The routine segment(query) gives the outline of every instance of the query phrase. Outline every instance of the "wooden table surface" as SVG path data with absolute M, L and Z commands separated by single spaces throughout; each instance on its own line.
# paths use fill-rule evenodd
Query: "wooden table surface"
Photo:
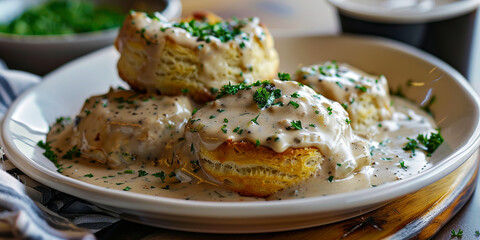
M 201 234 L 161 229 L 125 221 L 121 221 L 111 227 L 96 234 L 99 239 L 244 239 L 373 239 L 423 239 L 432 237 L 436 239 L 457 239 L 451 236 L 451 231 L 461 229 L 463 233 L 463 239 L 480 239 L 480 236 L 475 236 L 475 231 L 480 231 L 480 196 L 478 180 L 478 170 L 479 162 L 478 157 L 473 157 L 453 173 L 441 180 L 415 193 L 401 198 L 377 210 L 359 217 L 321 227 L 277 233 L 242 235 Z M 280 0 L 244 0 L 240 1 L 228 0 L 183 0 L 183 14 L 187 15 L 194 11 L 205 10 L 212 11 L 226 18 L 233 16 L 244 17 L 259 16 L 272 32 L 276 36 L 293 33 L 314 35 L 323 34 L 338 34 L 340 29 L 335 10 L 324 0 L 302 0 L 298 1 Z M 472 68 L 470 80 L 476 89 L 480 89 L 480 68 Z M 480 65 L 480 46 L 476 43 L 472 60 L 472 66 Z M 480 24 L 477 24 L 476 42 L 480 41 Z

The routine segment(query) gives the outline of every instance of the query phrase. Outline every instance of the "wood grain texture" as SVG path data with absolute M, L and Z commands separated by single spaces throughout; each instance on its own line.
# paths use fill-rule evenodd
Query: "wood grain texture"
M 98 239 L 111 238 L 122 239 L 136 232 L 135 238 L 150 239 L 171 239 L 175 240 L 186 239 L 283 239 L 401 239 L 427 239 L 433 236 L 462 208 L 472 195 L 476 187 L 479 164 L 479 155 L 477 150 L 474 155 L 455 171 L 438 181 L 414 193 L 402 197 L 376 210 L 358 217 L 336 223 L 318 227 L 293 231 L 274 233 L 252 234 L 238 234 L 234 235 L 222 234 L 191 233 L 148 227 L 123 221 L 117 227 L 97 234 Z M 143 236 L 139 237 L 138 231 L 144 232 Z M 451 237 L 443 235 L 447 240 Z

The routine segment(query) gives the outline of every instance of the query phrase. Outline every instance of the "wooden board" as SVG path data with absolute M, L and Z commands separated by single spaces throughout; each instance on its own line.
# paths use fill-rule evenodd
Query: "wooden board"
M 175 240 L 186 239 L 278 239 L 290 240 L 295 239 L 427 239 L 435 235 L 465 204 L 474 192 L 476 186 L 479 164 L 479 156 L 478 151 L 459 168 L 444 178 L 414 193 L 402 197 L 376 210 L 358 217 L 332 224 L 306 229 L 285 232 L 257 234 L 247 234 L 241 235 L 192 233 L 161 229 L 128 222 L 122 220 L 113 226 L 103 230 L 95 235 L 100 239 L 171 239 Z

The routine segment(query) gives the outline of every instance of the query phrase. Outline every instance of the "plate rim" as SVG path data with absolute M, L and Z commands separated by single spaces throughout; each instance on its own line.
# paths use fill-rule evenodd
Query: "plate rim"
M 314 212 L 334 212 L 349 209 L 365 207 L 368 199 L 376 198 L 375 203 L 389 201 L 415 191 L 434 182 L 450 173 L 457 168 L 473 154 L 480 143 L 480 122 L 477 117 L 475 130 L 464 144 L 442 160 L 449 164 L 444 164 L 427 170 L 415 177 L 384 184 L 374 188 L 363 189 L 345 193 L 300 199 L 262 202 L 213 202 L 178 199 L 145 195 L 138 193 L 109 189 L 80 181 L 49 170 L 15 150 L 15 146 L 7 134 L 8 124 L 12 121 L 11 117 L 17 106 L 45 83 L 41 83 L 28 90 L 15 100 L 5 115 L 1 127 L 1 139 L 7 155 L 18 168 L 39 182 L 77 197 L 113 207 L 135 211 L 147 211 L 153 213 L 189 217 L 216 218 L 229 218 L 233 219 L 250 218 L 275 217 L 310 214 Z M 339 36 L 316 36 L 321 38 L 342 39 L 351 39 L 357 41 L 372 41 L 378 44 L 393 48 L 427 61 L 442 69 L 459 83 L 463 90 L 470 95 L 478 114 L 480 108 L 478 97 L 463 76 L 438 58 L 409 46 L 394 41 L 376 37 L 343 35 Z M 46 76 L 44 82 L 51 81 L 55 75 L 74 65 L 114 49 L 110 46 L 75 60 L 54 71 Z M 348 206 L 325 204 L 331 202 L 337 201 L 342 198 Z M 406 189 L 416 189 L 405 191 L 391 190 L 393 186 L 401 185 Z M 90 195 L 95 195 L 94 200 L 88 198 L 83 192 L 90 192 Z M 434 169 L 436 178 L 427 177 Z M 32 162 L 34 167 L 28 167 Z

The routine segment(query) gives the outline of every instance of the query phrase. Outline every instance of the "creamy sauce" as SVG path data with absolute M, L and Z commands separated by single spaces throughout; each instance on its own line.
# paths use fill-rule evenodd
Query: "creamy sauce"
M 349 115 L 341 105 L 318 94 L 308 87 L 293 81 L 270 80 L 270 84 L 256 84 L 211 102 L 195 112 L 189 99 L 183 96 L 170 97 L 120 90 L 89 98 L 73 123 L 61 119 L 54 124 L 47 137 L 58 157 L 62 174 L 89 183 L 108 188 L 173 198 L 208 201 L 258 201 L 288 199 L 327 195 L 377 186 L 389 182 L 410 177 L 431 166 L 425 153 L 418 149 L 415 154 L 403 149 L 409 138 L 414 139 L 420 134 L 428 135 L 435 131 L 435 124 L 430 116 L 407 100 L 388 97 L 390 116 L 381 119 L 368 126 L 367 132 L 356 130 L 350 126 Z M 202 147 L 212 151 L 226 141 L 244 141 L 267 147 L 279 153 L 291 148 L 317 147 L 325 159 L 317 171 L 304 182 L 284 189 L 266 198 L 243 197 L 209 178 L 202 169 L 194 150 Z M 340 67 L 331 71 L 336 88 L 340 88 L 336 82 L 342 80 L 335 74 L 342 74 L 343 78 L 353 78 L 358 86 L 365 86 L 373 90 L 364 92 L 337 90 L 337 98 L 351 98 L 367 92 L 375 98 L 387 90 L 382 78 L 368 78 L 362 73 Z M 261 89 L 274 94 L 266 106 L 260 106 L 254 96 Z M 381 87 L 375 90 L 378 84 L 374 79 L 380 79 Z M 74 149 L 80 155 L 72 154 Z
M 126 168 L 119 169 L 107 168 L 99 162 L 78 158 L 70 160 L 61 158 L 60 163 L 64 165 L 62 174 L 82 181 L 107 188 L 140 193 L 157 196 L 192 200 L 213 201 L 259 201 L 300 198 L 327 195 L 372 187 L 400 179 L 411 177 L 423 170 L 432 167 L 423 151 L 417 151 L 414 157 L 410 151 L 401 150 L 407 142 L 407 137 L 414 138 L 419 134 L 426 134 L 434 131 L 435 126 L 432 118 L 422 110 L 408 101 L 400 98 L 393 98 L 396 111 L 391 120 L 380 121 L 372 130 L 376 133 L 370 143 L 373 147 L 368 150 L 372 153 L 371 166 L 345 179 L 328 181 L 326 173 L 321 171 L 304 183 L 281 191 L 267 198 L 260 198 L 244 197 L 211 182 L 197 166 L 188 162 L 181 168 L 177 169 L 165 166 L 159 166 L 150 161 L 137 161 L 131 164 Z M 404 161 L 405 168 L 400 167 L 400 161 Z M 187 158 L 195 163 L 194 157 Z
M 117 47 L 121 53 L 127 42 L 135 46 L 144 45 L 149 60 L 148 66 L 144 66 L 145 71 L 139 73 L 137 80 L 145 85 L 147 89 L 155 89 L 154 82 L 150 79 L 156 79 L 152 74 L 159 74 L 154 70 L 159 62 L 159 58 L 166 41 L 172 41 L 182 46 L 196 51 L 201 64 L 196 71 L 195 80 L 201 83 L 209 92 L 211 88 L 220 88 L 229 82 L 240 82 L 244 81 L 249 83 L 259 78 L 267 77 L 264 73 L 263 64 L 270 66 L 278 65 L 277 53 L 273 46 L 273 39 L 265 28 L 261 26 L 258 18 L 224 21 L 232 28 L 237 28 L 240 32 L 230 40 L 224 41 L 214 36 L 207 36 L 208 41 L 199 39 L 199 37 L 182 28 L 174 26 L 175 22 L 170 22 L 158 13 L 154 18 L 148 17 L 145 13 L 135 12 L 128 15 L 117 39 Z M 237 70 L 228 66 L 228 60 L 234 60 L 240 57 L 241 67 L 234 75 L 227 71 Z M 268 61 L 258 61 L 258 52 L 266 53 L 263 59 L 268 59 Z M 231 49 L 240 49 L 238 53 L 232 52 Z M 231 75 L 235 77 L 230 79 Z
M 192 107 L 188 98 L 183 96 L 171 97 L 148 94 L 140 94 L 132 91 L 122 90 L 110 90 L 108 94 L 88 98 L 79 114 L 71 124 L 59 120 L 53 127 L 47 136 L 47 140 L 52 142 L 53 146 L 62 150 L 62 155 L 68 151 L 81 152 L 84 157 L 92 159 L 111 167 L 123 167 L 132 164 L 137 158 L 165 165 L 173 165 L 175 160 L 176 148 L 183 142 L 185 125 L 192 112 Z
M 350 126 L 348 114 L 341 105 L 315 93 L 312 89 L 306 86 L 301 86 L 298 82 L 290 81 L 271 80 L 268 84 L 253 87 L 247 90 L 239 90 L 235 95 L 227 95 L 208 104 L 192 116 L 186 135 L 187 141 L 193 143 L 196 149 L 205 148 L 210 151 L 215 149 L 228 140 L 235 142 L 246 141 L 268 147 L 279 153 L 283 152 L 289 148 L 295 148 L 316 147 L 326 158 L 325 164 L 335 178 L 343 178 L 369 164 L 370 160 L 367 143 L 354 135 Z M 260 90 L 269 88 L 279 90 L 277 99 L 271 103 L 276 105 L 260 108 L 254 100 L 254 94 Z

